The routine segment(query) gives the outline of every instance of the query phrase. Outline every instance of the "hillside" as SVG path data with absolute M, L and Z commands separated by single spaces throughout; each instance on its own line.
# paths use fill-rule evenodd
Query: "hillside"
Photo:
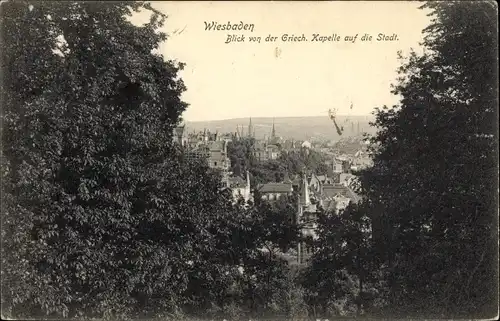
M 291 138 L 299 140 L 326 140 L 339 141 L 339 135 L 337 134 L 332 122 L 327 116 L 311 116 L 309 117 L 278 117 L 274 119 L 276 134 L 284 138 Z M 207 121 L 186 122 L 187 132 L 208 130 L 213 131 L 217 130 L 220 132 L 235 132 L 238 125 L 243 126 L 244 132 L 247 135 L 249 118 L 236 118 L 234 119 Z M 374 118 L 371 116 L 337 116 L 339 126 L 344 126 L 344 131 L 343 138 L 357 135 L 358 122 L 360 132 L 374 133 L 375 129 L 368 124 Z M 252 118 L 252 123 L 254 127 L 257 138 L 262 138 L 266 135 L 270 135 L 274 118 Z

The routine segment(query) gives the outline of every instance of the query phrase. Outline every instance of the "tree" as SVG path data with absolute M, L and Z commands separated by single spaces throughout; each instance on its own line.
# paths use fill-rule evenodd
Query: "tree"
M 254 158 L 252 151 L 255 140 L 254 138 L 245 138 L 236 140 L 229 142 L 228 147 L 228 155 L 230 159 L 231 165 L 231 170 L 235 176 L 245 176 L 246 171 L 250 169 L 254 165 L 256 161 Z
M 354 315 L 360 315 L 368 312 L 375 299 L 382 299 L 382 289 L 378 283 L 379 265 L 372 246 L 371 229 L 371 221 L 369 217 L 369 203 L 360 204 L 351 204 L 339 214 L 332 212 L 320 212 L 318 218 L 317 239 L 313 241 L 314 254 L 311 259 L 311 264 L 302 275 L 302 281 L 308 292 L 308 302 L 316 311 L 322 317 Z
M 288 269 L 287 262 L 280 257 L 280 250 L 284 252 L 289 248 L 294 245 L 298 236 L 298 229 L 290 214 L 291 207 L 262 202 L 256 202 L 256 206 L 246 206 L 239 204 L 233 212 L 213 227 L 218 231 L 216 238 L 217 242 L 217 251 L 207 254 L 206 261 L 219 262 L 212 267 L 222 269 L 229 275 L 211 279 L 202 278 L 204 283 L 198 281 L 199 275 L 191 279 L 197 285 L 190 287 L 193 297 L 193 301 L 199 304 L 191 308 L 199 310 L 201 306 L 214 316 L 235 318 L 243 315 L 259 317 L 288 313 L 290 309 L 288 298 L 294 288 Z M 207 308 L 213 306 L 212 310 Z
M 377 111 L 375 125 L 379 130 L 372 140 L 375 165 L 361 174 L 360 179 L 365 196 L 375 204 L 372 216 L 379 254 L 389 265 L 390 310 L 386 312 L 394 315 L 440 317 L 490 317 L 496 314 L 498 293 L 493 281 L 498 279 L 495 264 L 498 252 L 496 223 L 497 193 L 497 134 L 494 121 L 497 117 L 496 65 L 497 20 L 494 4 L 488 1 L 478 2 L 427 2 L 422 8 L 429 9 L 433 18 L 431 25 L 425 29 L 424 55 L 413 53 L 406 57 L 399 71 L 400 77 L 392 93 L 401 96 L 400 104 L 392 109 L 385 107 Z
M 212 288 L 207 297 L 213 302 L 221 302 L 235 273 L 227 273 L 235 264 L 227 258 L 225 245 L 230 238 L 228 221 L 234 214 L 230 196 L 219 191 L 220 176 L 210 171 L 205 162 L 187 160 L 171 143 L 172 133 L 187 105 L 179 98 L 185 87 L 177 75 L 183 65 L 165 59 L 154 51 L 167 36 L 157 31 L 166 17 L 143 2 L 47 2 L 14 1 L 2 4 L 2 124 L 2 314 L 7 317 L 94 317 L 98 318 L 175 317 L 176 311 L 194 306 L 203 312 L 204 305 L 197 305 L 193 287 L 203 283 Z M 126 17 L 139 9 L 152 12 L 150 22 L 140 27 L 132 25 Z

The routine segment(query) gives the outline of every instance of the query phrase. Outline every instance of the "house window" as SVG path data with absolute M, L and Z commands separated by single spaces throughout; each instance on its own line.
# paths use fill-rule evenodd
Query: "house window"
M 214 166 L 217 166 L 217 162 L 214 162 Z

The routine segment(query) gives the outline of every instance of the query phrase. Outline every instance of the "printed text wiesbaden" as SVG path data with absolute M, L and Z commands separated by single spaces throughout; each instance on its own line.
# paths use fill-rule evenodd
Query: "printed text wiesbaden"
M 248 30 L 252 32 L 253 32 L 254 28 L 254 24 L 249 24 L 242 21 L 241 21 L 237 23 L 233 23 L 229 21 L 227 23 L 223 24 L 213 21 L 210 22 L 204 21 L 205 26 L 205 30 L 212 30 L 223 31 L 230 30 L 234 31 L 241 30 Z

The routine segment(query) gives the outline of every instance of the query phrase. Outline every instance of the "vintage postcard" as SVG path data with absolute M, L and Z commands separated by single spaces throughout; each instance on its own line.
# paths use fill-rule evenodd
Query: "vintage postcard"
M 13 0 L 0 3 L 1 45 L 1 287 L 2 319 L 210 320 L 264 320 L 403 319 L 498 319 L 498 7 L 495 1 L 151 1 L 47 1 Z

